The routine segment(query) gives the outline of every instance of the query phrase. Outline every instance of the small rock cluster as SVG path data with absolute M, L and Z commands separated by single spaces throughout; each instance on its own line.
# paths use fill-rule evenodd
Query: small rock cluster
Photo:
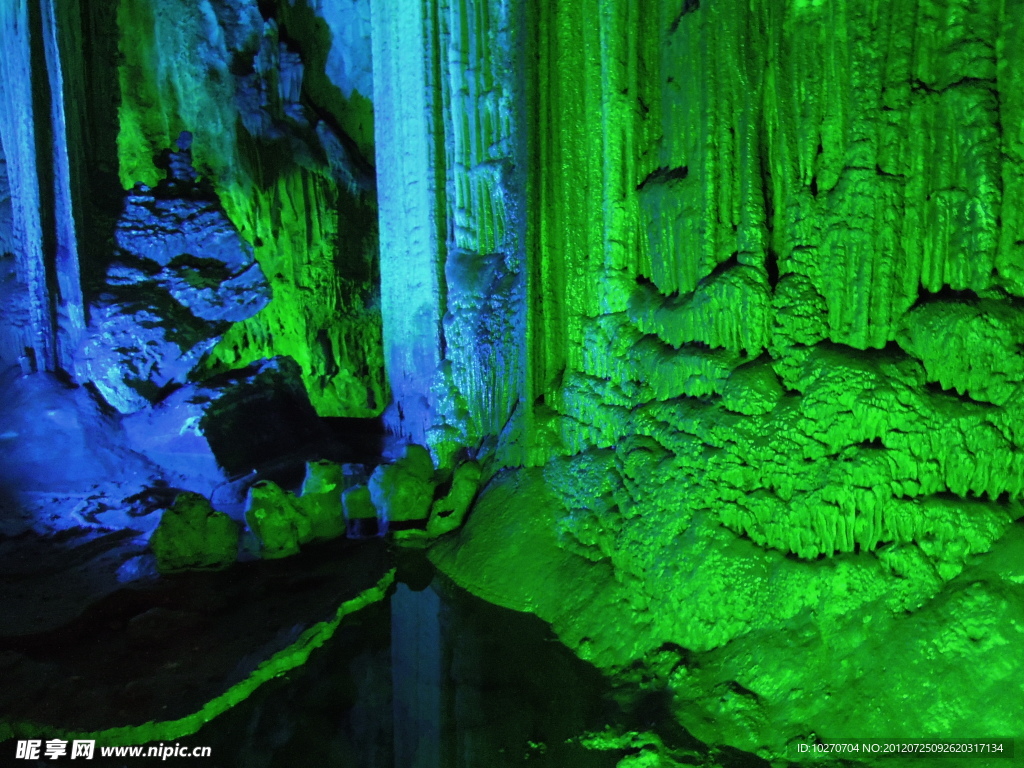
M 378 465 L 366 481 L 361 466 L 323 460 L 307 461 L 305 478 L 298 493 L 292 493 L 271 480 L 260 480 L 249 487 L 244 520 L 263 559 L 275 559 L 296 555 L 306 543 L 345 536 L 358 539 L 390 534 L 399 544 L 422 545 L 461 526 L 480 487 L 481 467 L 475 460 L 464 461 L 448 474 L 435 470 L 428 450 L 410 443 L 394 463 Z M 242 528 L 227 515 L 214 510 L 208 499 L 198 494 L 183 491 L 166 511 L 150 542 L 161 572 L 225 568 L 236 560 L 240 546 L 244 549 Z

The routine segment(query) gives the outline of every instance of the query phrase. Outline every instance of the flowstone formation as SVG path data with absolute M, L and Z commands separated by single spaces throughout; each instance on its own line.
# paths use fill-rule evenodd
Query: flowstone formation
M 797 759 L 794 743 L 811 737 L 1020 735 L 1022 666 L 1014 650 L 1024 629 L 1019 557 L 1024 441 L 1020 358 L 1023 254 L 1022 7 L 992 2 L 785 2 L 639 3 L 550 3 L 520 16 L 498 2 L 473 19 L 439 6 L 440 25 L 374 16 L 378 149 L 383 152 L 418 117 L 432 139 L 403 145 L 402 164 L 380 168 L 386 345 L 396 400 L 391 423 L 428 444 L 443 465 L 462 444 L 486 457 L 488 484 L 460 534 L 435 544 L 431 557 L 458 582 L 499 603 L 540 614 L 582 655 L 625 681 L 668 692 L 674 718 L 699 738 L 777 759 Z M 410 51 L 447 51 L 439 61 L 395 66 Z M 424 102 L 390 100 L 406 90 Z M 528 151 L 505 137 L 527 135 Z

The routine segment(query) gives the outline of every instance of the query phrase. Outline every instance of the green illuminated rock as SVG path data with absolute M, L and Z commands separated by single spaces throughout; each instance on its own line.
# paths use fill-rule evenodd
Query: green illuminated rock
M 300 495 L 296 501 L 296 505 L 310 522 L 312 537 L 319 539 L 328 539 L 338 537 L 346 531 L 341 498 L 345 480 L 342 466 L 333 462 L 324 460 L 307 463 L 305 476 Z
M 267 559 L 275 559 L 298 554 L 300 546 L 313 538 L 313 526 L 311 521 L 299 507 L 294 497 L 272 481 L 259 481 L 249 489 L 245 518 L 247 524 L 259 543 L 261 556 Z
M 458 465 L 452 475 L 450 488 L 444 496 L 433 502 L 426 530 L 429 536 L 439 536 L 457 529 L 462 525 L 469 508 L 479 489 L 481 474 L 481 467 L 476 461 L 467 461 Z
M 375 508 L 388 524 L 418 521 L 426 521 L 430 512 L 434 491 L 434 468 L 429 454 L 423 446 L 409 443 L 403 450 L 402 456 L 394 463 L 377 466 L 370 478 L 368 485 L 370 497 Z
M 214 188 L 227 215 L 252 250 L 271 286 L 273 301 L 255 317 L 231 327 L 209 359 L 210 370 L 237 368 L 262 358 L 289 356 L 299 364 L 312 403 L 321 415 L 366 417 L 378 414 L 386 403 L 377 278 L 376 217 L 371 164 L 364 155 L 371 149 L 365 115 L 367 77 L 344 83 L 348 98 L 330 79 L 346 69 L 334 62 L 343 51 L 329 52 L 334 34 L 329 29 L 306 51 L 295 51 L 286 25 L 293 22 L 299 34 L 317 25 L 298 10 L 265 20 L 255 2 L 192 0 L 121 0 L 117 3 L 119 110 L 117 149 L 121 184 L 127 189 L 140 182 L 153 186 L 161 176 L 153 160 L 183 129 L 194 133 L 193 157 L 200 177 Z M 368 59 L 369 42 L 356 34 L 353 39 L 364 47 Z
M 223 569 L 234 563 L 238 553 L 239 531 L 237 524 L 224 514 L 213 510 L 205 496 L 189 492 L 181 492 L 176 497 L 171 507 L 163 513 L 160 523 L 150 539 L 150 545 L 156 557 L 159 570 L 163 573 L 193 570 Z

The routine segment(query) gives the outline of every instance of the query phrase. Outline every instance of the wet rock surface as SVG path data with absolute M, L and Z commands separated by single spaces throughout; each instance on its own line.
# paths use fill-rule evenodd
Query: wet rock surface
M 116 251 L 99 298 L 91 305 L 89 331 L 76 356 L 76 374 L 80 380 L 92 382 L 112 408 L 129 414 L 158 401 L 172 387 L 183 383 L 231 325 L 254 315 L 270 302 L 270 288 L 248 244 L 243 241 L 210 191 L 197 181 L 188 150 L 190 139 L 179 138 L 179 150 L 166 155 L 167 178 L 154 189 L 138 184 L 128 195 L 115 231 Z

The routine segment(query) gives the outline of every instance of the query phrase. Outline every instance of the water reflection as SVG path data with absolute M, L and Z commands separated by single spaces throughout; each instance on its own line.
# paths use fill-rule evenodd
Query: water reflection
M 557 642 L 546 625 L 536 617 L 499 608 L 469 595 L 430 570 L 424 559 L 404 562 L 397 585 L 386 603 L 371 606 L 349 617 L 330 641 L 312 655 L 306 665 L 258 689 L 251 698 L 212 722 L 183 743 L 212 746 L 215 764 L 251 768 L 292 768 L 296 766 L 344 766 L 348 768 L 497 768 L 526 765 L 555 768 L 612 768 L 623 754 L 592 752 L 572 741 L 589 729 L 600 729 L 614 714 L 608 687 L 600 674 Z

